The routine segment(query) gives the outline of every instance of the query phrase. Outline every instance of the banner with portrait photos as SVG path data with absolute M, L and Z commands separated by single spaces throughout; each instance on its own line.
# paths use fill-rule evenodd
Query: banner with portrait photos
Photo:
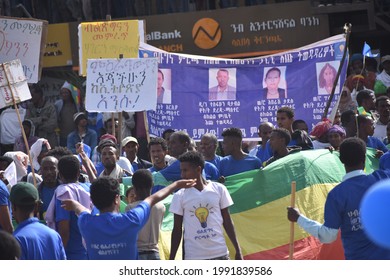
M 322 118 L 343 54 L 345 46 L 345 35 L 338 35 L 301 48 L 268 56 L 248 59 L 226 59 L 167 53 L 146 44 L 141 44 L 140 57 L 158 57 L 159 61 L 157 104 L 156 110 L 147 112 L 150 137 L 161 136 L 164 130 L 171 128 L 177 130 L 185 130 L 195 140 L 199 140 L 204 133 L 214 133 L 220 140 L 222 131 L 229 127 L 239 127 L 242 131 L 244 138 L 253 139 L 258 137 L 257 133 L 259 124 L 266 121 L 276 124 L 276 111 L 283 106 L 289 106 L 295 110 L 295 119 L 303 119 L 308 125 L 310 130 Z M 337 102 L 346 77 L 348 59 L 344 63 L 330 108 L 329 115 Z

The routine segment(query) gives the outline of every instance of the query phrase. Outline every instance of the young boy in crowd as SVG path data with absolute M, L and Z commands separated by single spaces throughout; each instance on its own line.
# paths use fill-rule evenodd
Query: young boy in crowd
M 239 260 L 243 259 L 240 247 L 235 232 L 234 226 L 230 216 L 228 208 L 233 202 L 225 186 L 216 182 L 207 181 L 203 178 L 202 173 L 205 163 L 202 155 L 197 152 L 187 152 L 179 157 L 181 173 L 182 179 L 196 179 L 196 184 L 193 188 L 181 190 L 175 193 L 170 206 L 170 210 L 174 215 L 174 227 L 172 233 L 170 259 L 174 260 L 179 246 L 184 228 L 184 259 L 198 259 L 203 260 L 207 259 L 220 260 L 225 260 L 229 259 L 229 254 L 223 233 L 224 228 L 235 249 L 235 259 Z
M 146 260 L 159 260 L 160 258 L 159 250 L 158 245 L 160 228 L 163 221 L 165 210 L 165 206 L 162 202 L 158 202 L 152 208 L 151 206 L 150 216 L 147 222 L 141 230 L 138 235 L 137 245 L 138 249 L 139 259 Z M 142 169 L 138 171 L 143 176 L 136 176 L 136 178 L 132 180 L 135 193 L 135 202 L 129 202 L 129 205 L 125 208 L 126 212 L 134 208 L 142 202 L 146 198 L 151 195 L 151 190 L 153 186 L 153 180 L 152 175 L 149 170 Z

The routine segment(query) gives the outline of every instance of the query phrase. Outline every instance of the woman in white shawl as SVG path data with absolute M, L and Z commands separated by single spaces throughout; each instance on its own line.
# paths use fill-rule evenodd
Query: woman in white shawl
M 39 138 L 31 147 L 30 154 L 31 154 L 32 162 L 28 168 L 29 173 L 27 177 L 27 182 L 34 184 L 34 185 L 39 183 L 43 181 L 40 175 L 40 166 L 41 160 L 45 157 L 47 153 L 51 148 L 51 147 L 47 139 L 43 138 Z M 34 182 L 32 172 L 31 172 L 34 167 L 36 182 Z
M 16 151 L 12 152 L 8 152 L 3 155 L 13 159 L 13 163 L 15 167 L 11 166 L 10 168 L 10 166 L 6 169 L 11 169 L 9 170 L 10 172 L 12 168 L 16 174 L 15 178 L 16 178 L 17 183 L 21 181 L 23 177 L 27 175 L 27 169 L 29 164 L 28 155 L 20 151 Z

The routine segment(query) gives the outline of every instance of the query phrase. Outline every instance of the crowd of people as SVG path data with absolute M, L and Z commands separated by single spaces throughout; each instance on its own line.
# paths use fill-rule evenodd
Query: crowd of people
M 31 99 L 26 106 L 20 106 L 26 142 L 22 135 L 14 108 L 3 109 L 0 118 L 1 144 L 0 171 L 0 233 L 10 240 L 0 246 L 12 246 L 14 254 L 0 249 L 1 258 L 26 259 L 160 259 L 159 235 L 166 208 L 162 200 L 172 193 L 173 198 L 169 208 L 174 220 L 169 259 L 175 259 L 183 239 L 182 259 L 230 259 L 224 235 L 224 230 L 234 248 L 235 259 L 244 259 L 229 211 L 233 201 L 224 184 L 228 176 L 252 170 L 258 170 L 277 163 L 283 157 L 306 150 L 325 149 L 339 152 L 346 171 L 343 181 L 329 193 L 325 207 L 325 224 L 320 224 L 300 214 L 298 209 L 288 208 L 288 220 L 295 222 L 322 242 L 334 242 L 340 228 L 346 259 L 390 259 L 390 251 L 377 246 L 366 237 L 359 220 L 359 204 L 366 190 L 374 183 L 390 176 L 390 153 L 389 149 L 390 125 L 390 56 L 382 57 L 380 74 L 366 70 L 362 56 L 355 55 L 350 58 L 350 69 L 334 120 L 324 119 L 310 129 L 304 119 L 296 118 L 294 110 L 289 107 L 280 107 L 276 113 L 277 124 L 265 122 L 258 125 L 258 134 L 261 141 L 244 142 L 241 130 L 235 127 L 225 129 L 221 135 L 204 134 L 197 144 L 184 130 L 166 129 L 161 137 L 146 139 L 143 114 L 122 112 L 120 117 L 114 114 L 90 114 L 83 109 L 79 89 L 66 81 L 60 91 L 60 99 L 54 104 L 46 102 L 39 84 L 30 85 Z M 381 169 L 370 175 L 363 174 L 367 148 L 373 148 Z M 158 182 L 155 173 L 172 184 L 167 186 Z M 149 153 L 142 153 L 142 147 Z

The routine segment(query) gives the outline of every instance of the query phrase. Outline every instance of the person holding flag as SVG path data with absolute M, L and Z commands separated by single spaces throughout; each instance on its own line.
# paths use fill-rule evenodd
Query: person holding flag
M 338 231 L 340 230 L 346 260 L 356 259 L 369 260 L 390 259 L 390 250 L 379 247 L 372 242 L 367 236 L 361 222 L 361 218 L 359 208 L 363 197 L 366 192 L 373 184 L 390 176 L 390 172 L 378 170 L 369 175 L 364 174 L 366 155 L 366 144 L 359 138 L 352 137 L 343 141 L 340 147 L 340 160 L 344 165 L 347 174 L 343 178 L 342 182 L 332 189 L 327 196 L 325 204 L 324 220 L 323 224 L 312 220 L 302 215 L 297 208 L 287 207 L 287 217 L 289 221 L 295 222 L 306 231 L 313 236 L 319 239 L 321 243 L 332 243 L 337 239 Z
M 372 54 L 370 46 L 365 42 L 362 53 L 356 53 L 351 56 L 350 61 L 350 65 L 352 72 L 348 77 L 346 81 L 347 86 L 351 92 L 358 91 L 359 82 L 362 82 L 362 89 L 369 89 L 373 90 L 376 78 L 376 73 L 366 69 L 366 57 L 372 58 L 377 56 L 377 54 Z M 359 79 L 357 84 L 356 82 L 358 77 Z

